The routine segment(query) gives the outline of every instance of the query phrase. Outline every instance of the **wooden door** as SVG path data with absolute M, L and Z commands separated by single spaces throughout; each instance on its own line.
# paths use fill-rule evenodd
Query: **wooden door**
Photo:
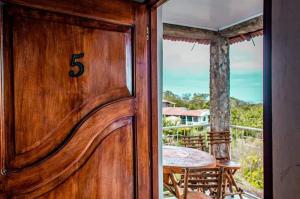
M 150 125 L 149 80 L 147 34 L 148 12 L 144 5 L 127 1 L 115 0 L 87 1 L 51 0 L 47 1 L 23 0 L 6 1 L 2 7 L 3 63 L 1 67 L 2 72 L 1 87 L 1 175 L 0 198 L 44 198 L 63 199 L 99 198 L 108 199 L 151 198 L 150 161 Z

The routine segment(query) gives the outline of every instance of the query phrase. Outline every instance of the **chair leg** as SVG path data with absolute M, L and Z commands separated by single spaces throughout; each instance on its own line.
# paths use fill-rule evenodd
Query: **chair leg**
M 180 192 L 177 180 L 176 179 L 174 173 L 171 173 L 170 176 L 170 178 L 174 187 L 177 199 L 178 197 L 179 199 L 180 193 Z
M 189 173 L 189 169 L 185 169 L 184 182 L 184 199 L 187 199 L 188 189 L 188 181 Z
M 228 173 L 226 171 L 226 177 L 228 181 L 228 188 L 230 193 L 233 194 L 233 184 L 231 179 Z M 234 197 L 234 195 L 231 195 L 231 197 Z
M 232 184 L 230 181 L 229 186 L 230 193 L 233 193 L 233 189 Z M 235 197 L 233 195 L 230 197 Z
M 169 185 L 164 183 L 164 186 L 169 192 L 175 196 L 176 196 L 176 194 L 175 190 L 173 190 L 172 186 Z
M 171 179 L 171 174 L 167 173 L 164 173 L 163 176 L 163 184 L 166 189 L 172 194 L 175 196 L 176 196 L 176 190 L 175 192 L 173 181 Z M 172 183 L 171 185 L 170 183 L 170 179 Z
M 224 168 L 221 167 L 220 169 L 220 173 L 218 181 L 217 195 L 217 199 L 222 199 L 224 198 L 223 189 L 223 182 L 224 172 Z M 226 181 L 226 178 L 225 179 Z
M 242 192 L 244 191 L 240 188 L 239 188 L 235 180 L 234 181 L 233 173 L 236 173 L 234 172 L 232 173 L 230 169 L 228 171 L 229 177 L 231 181 L 233 186 L 235 187 L 237 192 L 239 192 L 240 199 L 243 199 Z

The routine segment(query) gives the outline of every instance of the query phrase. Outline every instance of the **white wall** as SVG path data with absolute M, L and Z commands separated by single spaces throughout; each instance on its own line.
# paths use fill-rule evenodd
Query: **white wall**
M 300 198 L 300 0 L 273 0 L 272 15 L 272 75 L 273 125 L 273 171 L 274 199 L 296 199 Z

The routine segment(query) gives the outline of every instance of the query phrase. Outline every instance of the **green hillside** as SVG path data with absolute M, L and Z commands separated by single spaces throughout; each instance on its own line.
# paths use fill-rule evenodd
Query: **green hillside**
M 231 110 L 231 125 L 237 125 L 250 127 L 263 128 L 263 108 L 262 104 L 254 104 L 243 101 L 235 98 L 230 98 Z M 176 103 L 176 107 L 185 107 L 191 110 L 202 109 L 208 109 L 210 105 L 209 98 L 209 94 L 196 93 L 192 94 L 183 94 L 182 96 L 175 94 L 171 91 L 165 91 L 163 94 L 164 99 L 171 101 Z

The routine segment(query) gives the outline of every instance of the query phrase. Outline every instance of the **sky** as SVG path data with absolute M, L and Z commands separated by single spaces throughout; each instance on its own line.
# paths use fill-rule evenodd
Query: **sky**
M 184 42 L 177 42 L 165 40 L 163 42 L 163 90 L 169 90 L 180 95 L 188 93 L 209 93 L 209 45 L 203 45 Z M 230 46 L 230 96 L 252 103 L 262 103 L 263 86 L 262 82 L 263 62 L 263 37 L 258 37 L 254 39 L 255 47 L 252 41 L 241 42 Z

